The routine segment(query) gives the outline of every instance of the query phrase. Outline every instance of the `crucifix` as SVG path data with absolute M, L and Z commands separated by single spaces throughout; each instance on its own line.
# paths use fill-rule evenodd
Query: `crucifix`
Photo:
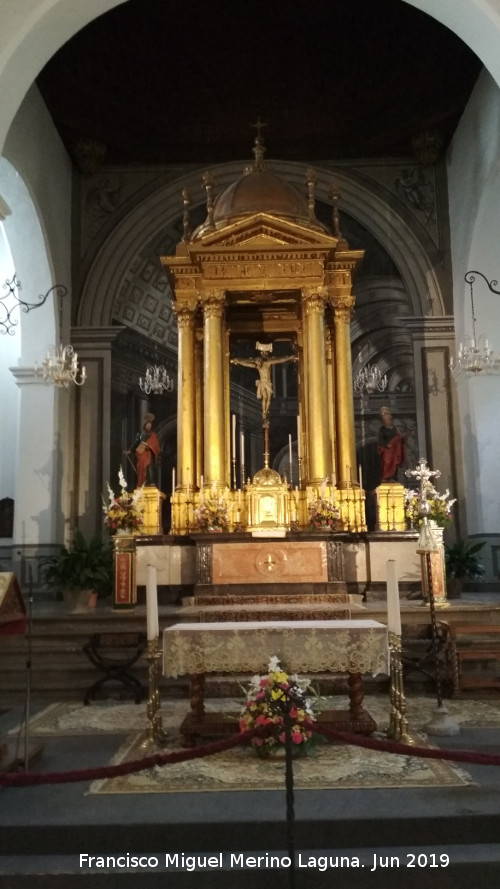
M 415 470 L 406 470 L 405 475 L 408 477 L 413 477 L 420 482 L 420 495 L 421 503 L 419 507 L 419 511 L 423 515 L 428 515 L 429 510 L 420 510 L 420 506 L 427 505 L 427 484 L 431 478 L 439 478 L 442 473 L 438 470 L 434 471 L 430 470 L 425 459 L 420 458 Z

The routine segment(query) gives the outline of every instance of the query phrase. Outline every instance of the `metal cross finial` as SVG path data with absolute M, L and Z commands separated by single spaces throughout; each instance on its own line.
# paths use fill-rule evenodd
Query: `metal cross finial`
M 430 470 L 425 459 L 420 458 L 415 470 L 406 470 L 405 475 L 408 477 L 413 477 L 421 482 L 421 484 L 427 482 L 431 477 L 439 478 L 442 473 L 438 470 L 434 471 Z
M 260 116 L 258 116 L 256 124 L 250 125 L 257 130 L 257 140 L 260 141 L 261 137 L 261 130 L 262 128 L 267 126 L 267 124 L 262 122 L 260 118 Z

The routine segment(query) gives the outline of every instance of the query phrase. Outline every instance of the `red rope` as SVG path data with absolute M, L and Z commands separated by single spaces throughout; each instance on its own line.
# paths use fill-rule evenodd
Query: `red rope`
M 311 730 L 331 740 L 339 740 L 352 745 L 398 755 L 413 756 L 421 758 L 438 759 L 482 765 L 500 765 L 500 756 L 494 755 L 477 753 L 473 751 L 439 749 L 435 748 L 422 747 L 417 745 L 407 745 L 392 741 L 365 737 L 349 733 L 341 732 L 311 725 Z
M 0 773 L 0 786 L 14 787 L 49 784 L 74 783 L 122 776 L 160 766 L 177 763 L 217 754 L 249 742 L 255 736 L 265 737 L 272 732 L 273 727 L 263 726 L 246 732 L 235 734 L 230 738 L 187 749 L 177 750 L 170 753 L 156 753 L 139 760 L 129 761 L 116 765 L 60 772 L 35 773 L 17 772 Z M 471 751 L 454 751 L 410 745 L 321 728 L 316 725 L 311 725 L 312 730 L 330 740 L 341 741 L 348 744 L 391 754 L 452 761 L 480 765 L 500 765 L 500 756 L 478 753 Z

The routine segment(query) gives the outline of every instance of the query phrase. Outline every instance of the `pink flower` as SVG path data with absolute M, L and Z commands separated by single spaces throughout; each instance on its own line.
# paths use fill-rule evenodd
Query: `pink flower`
M 265 725 L 272 721 L 272 720 L 267 717 L 263 714 L 261 714 L 256 718 L 255 723 L 255 725 Z
M 296 707 L 292 706 L 289 712 L 289 714 L 290 718 L 295 719 L 297 718 L 298 712 Z
M 299 744 L 302 742 L 302 735 L 300 732 L 296 732 L 292 731 L 291 736 L 292 743 Z

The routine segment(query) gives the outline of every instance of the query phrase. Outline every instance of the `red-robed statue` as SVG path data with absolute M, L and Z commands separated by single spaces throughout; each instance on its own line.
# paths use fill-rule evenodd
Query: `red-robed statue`
M 403 464 L 405 457 L 405 442 L 404 437 L 393 424 L 391 410 L 387 407 L 382 407 L 379 412 L 382 423 L 379 432 L 377 451 L 380 457 L 380 466 L 381 474 L 380 483 L 396 481 L 398 467 Z
M 137 476 L 136 484 L 138 488 L 143 485 L 155 485 L 155 474 L 156 462 L 160 449 L 159 441 L 153 429 L 154 414 L 148 413 L 144 418 L 142 432 L 138 434 L 130 450 L 126 452 L 127 455 L 133 454 L 135 461 L 135 465 Z

